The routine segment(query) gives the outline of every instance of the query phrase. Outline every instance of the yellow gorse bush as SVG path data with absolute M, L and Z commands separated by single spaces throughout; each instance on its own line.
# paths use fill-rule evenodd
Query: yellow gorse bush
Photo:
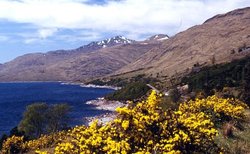
M 66 135 L 67 135 L 65 131 L 60 131 L 62 132 L 58 132 L 50 135 L 43 135 L 39 138 L 34 140 L 26 141 L 28 142 L 23 143 L 23 148 L 27 151 L 33 150 L 32 151 L 39 149 L 45 148 L 49 148 L 56 145 L 56 144 L 61 142 L 65 140 L 66 139 Z
M 160 107 L 162 102 L 161 100 L 161 96 L 157 95 L 155 91 L 152 92 L 146 101 L 143 101 L 136 104 L 130 104 L 126 107 L 116 109 L 118 115 L 116 119 L 104 125 L 98 123 L 97 119 L 89 126 L 78 126 L 66 132 L 41 137 L 37 140 L 26 142 L 21 145 L 22 148 L 29 149 L 35 151 L 35 147 L 38 153 L 42 153 L 39 149 L 52 146 L 56 144 L 54 151 L 55 154 L 76 154 L 80 153 L 84 154 L 115 153 L 120 153 L 124 154 L 129 153 L 145 154 L 156 153 L 171 153 L 176 154 L 180 153 L 201 152 L 218 152 L 219 149 L 215 147 L 214 139 L 218 132 L 215 127 L 210 114 L 208 114 L 211 110 L 219 116 L 224 115 L 230 116 L 233 118 L 241 118 L 244 114 L 244 110 L 247 106 L 243 103 L 237 100 L 229 99 L 222 99 L 215 96 L 208 97 L 207 99 L 199 99 L 181 104 L 177 111 L 164 110 Z M 8 139 L 4 144 L 6 152 L 12 143 L 17 143 L 14 138 L 12 139 Z M 55 138 L 50 137 L 54 135 Z
M 55 150 L 55 153 L 122 153 L 151 153 L 155 152 L 164 153 L 166 152 L 171 153 L 181 153 L 189 151 L 204 151 L 210 148 L 210 146 L 214 144 L 213 139 L 217 135 L 217 131 L 208 116 L 201 112 L 194 113 L 190 112 L 187 113 L 179 111 L 174 112 L 172 111 L 165 111 L 160 107 L 161 97 L 157 95 L 155 91 L 152 92 L 146 101 L 139 102 L 135 106 L 131 105 L 121 108 L 117 108 L 118 115 L 115 120 L 105 125 L 98 125 L 98 121 L 94 121 L 89 127 L 77 127 L 71 131 L 70 136 L 72 138 L 69 142 L 73 147 L 67 147 L 63 144 L 58 145 Z
M 46 148 L 50 148 L 57 145 L 57 143 L 59 143 L 66 140 L 64 139 L 67 139 L 67 135 L 65 131 L 63 131 L 49 135 L 43 135 L 39 138 L 37 139 L 31 140 L 24 142 L 24 137 L 13 136 L 7 139 L 4 143 L 2 147 L 2 151 L 1 152 L 5 154 L 14 153 L 19 153 L 29 151 L 36 151 L 34 152 L 43 154 L 46 153 L 39 150 L 39 149 Z
M 205 99 L 196 99 L 195 101 L 191 101 L 184 103 L 180 104 L 179 109 L 179 111 L 184 112 L 193 112 L 191 113 L 200 112 L 205 112 L 210 115 L 213 113 L 213 114 L 217 116 L 217 118 L 221 118 L 223 116 L 228 116 L 232 118 L 240 119 L 245 117 L 244 112 L 247 107 L 248 109 L 248 106 L 244 103 L 236 99 L 230 98 L 225 99 L 221 98 L 216 97 L 218 96 L 212 95 L 214 96 L 210 96 Z
M 13 136 L 9 138 L 3 143 L 2 147 L 2 151 L 0 153 L 6 154 L 17 153 L 19 152 L 16 150 L 24 148 L 23 147 L 23 138 L 25 137 L 21 137 Z

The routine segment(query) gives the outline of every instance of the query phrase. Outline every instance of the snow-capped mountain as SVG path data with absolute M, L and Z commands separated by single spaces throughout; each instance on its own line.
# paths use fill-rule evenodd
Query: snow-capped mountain
M 165 34 L 159 34 L 155 35 L 147 39 L 147 41 L 163 41 L 169 39 L 169 36 Z
M 84 46 L 84 47 L 93 48 L 104 48 L 114 46 L 120 44 L 130 44 L 135 42 L 136 41 L 127 38 L 123 36 L 117 36 L 110 38 L 100 41 L 98 41 L 92 42 Z

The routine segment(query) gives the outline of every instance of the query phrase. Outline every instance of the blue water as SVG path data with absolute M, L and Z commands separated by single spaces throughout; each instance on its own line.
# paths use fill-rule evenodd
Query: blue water
M 45 102 L 49 104 L 64 103 L 68 103 L 72 108 L 70 115 L 71 119 L 70 126 L 84 124 L 83 117 L 93 116 L 101 114 L 108 111 L 96 110 L 93 106 L 85 104 L 86 101 L 101 97 L 107 94 L 112 92 L 113 90 L 109 89 L 97 88 L 84 88 L 77 85 L 63 85 L 59 83 L 53 82 L 34 82 L 32 83 L 0 83 L 0 136 L 4 133 L 8 133 L 13 127 L 17 126 L 21 119 L 22 119 L 22 115 L 25 110 L 26 106 L 35 102 Z

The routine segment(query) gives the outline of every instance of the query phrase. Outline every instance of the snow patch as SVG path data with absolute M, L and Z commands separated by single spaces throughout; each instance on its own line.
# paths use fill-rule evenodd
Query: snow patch
M 155 35 L 154 39 L 156 39 L 160 36 L 157 35 Z
M 165 36 L 167 37 L 164 37 L 157 40 L 161 41 L 169 39 L 169 37 Z

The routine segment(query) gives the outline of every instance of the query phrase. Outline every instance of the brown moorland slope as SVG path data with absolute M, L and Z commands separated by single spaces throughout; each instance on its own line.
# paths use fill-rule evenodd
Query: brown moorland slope
M 140 57 L 137 61 L 128 65 L 117 71 L 112 75 L 115 77 L 134 76 L 140 74 L 152 75 L 159 78 L 163 77 L 164 79 L 178 75 L 185 74 L 191 71 L 197 63 L 202 66 L 215 64 L 216 63 L 223 63 L 232 61 L 234 59 L 238 59 L 246 56 L 250 54 L 250 7 L 239 9 L 220 15 L 218 15 L 205 21 L 202 25 L 197 25 L 175 35 L 167 40 L 164 40 L 160 46 L 154 48 Z
M 115 37 L 98 42 L 93 42 L 89 44 L 74 50 L 63 50 L 53 51 L 45 53 L 39 53 L 29 54 L 22 56 L 18 57 L 12 61 L 4 64 L 0 67 L 0 81 L 70 81 L 85 80 L 97 77 L 100 77 L 109 74 L 134 61 L 140 56 L 154 47 L 159 45 L 161 41 L 155 42 L 142 43 L 133 41 L 121 36 Z

